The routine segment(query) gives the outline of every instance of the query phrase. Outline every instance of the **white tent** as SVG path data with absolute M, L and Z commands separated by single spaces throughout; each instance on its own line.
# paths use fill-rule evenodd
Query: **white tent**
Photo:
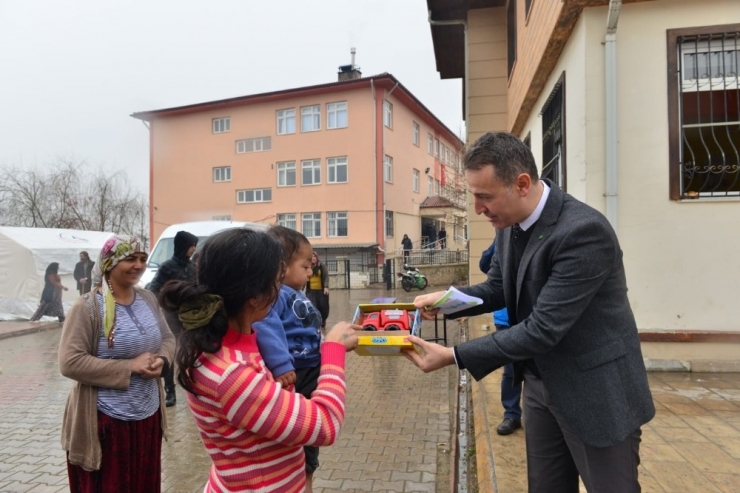
M 36 310 L 44 284 L 44 276 L 47 266 L 53 262 L 59 262 L 59 273 L 63 285 L 70 289 L 62 294 L 65 313 L 79 295 L 73 273 L 81 251 L 88 251 L 93 262 L 105 242 L 114 233 L 61 229 L 6 227 L 0 226 L 0 320 L 29 319 Z

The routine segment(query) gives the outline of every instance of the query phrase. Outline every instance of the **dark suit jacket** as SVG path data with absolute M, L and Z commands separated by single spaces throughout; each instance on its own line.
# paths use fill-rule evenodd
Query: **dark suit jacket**
M 653 417 L 655 412 L 641 351 L 635 320 L 629 303 L 622 254 L 615 232 L 602 214 L 559 189 L 548 181 L 551 191 L 541 216 L 535 226 L 520 263 L 518 272 L 514 272 L 514 261 L 509 228 L 497 230 L 496 249 L 486 282 L 460 290 L 483 299 L 483 305 L 455 314 L 456 317 L 483 314 L 506 307 L 519 323 L 506 330 L 466 342 L 456 348 L 457 356 L 475 379 L 480 379 L 506 363 L 534 359 L 553 403 L 582 440 L 587 444 L 599 447 L 609 446 L 622 440 Z M 517 372 L 521 378 L 521 362 Z
M 91 288 L 92 278 L 91 272 L 95 263 L 93 260 L 89 260 L 86 267 L 84 262 L 82 260 L 76 264 L 73 276 L 77 282 L 77 287 L 78 291 L 82 289 L 83 286 L 79 279 L 86 278 L 87 280 L 85 286 L 85 291 L 90 291 Z

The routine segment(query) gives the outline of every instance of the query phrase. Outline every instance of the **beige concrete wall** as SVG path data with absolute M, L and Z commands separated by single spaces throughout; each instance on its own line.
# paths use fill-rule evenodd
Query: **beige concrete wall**
M 506 13 L 505 8 L 488 8 L 468 11 L 468 43 L 469 69 L 468 96 L 469 114 L 467 124 L 467 140 L 469 145 L 487 131 L 507 131 Z M 490 246 L 495 234 L 490 224 L 475 213 L 472 202 L 472 196 L 468 195 L 468 226 L 470 261 L 469 277 L 472 284 L 483 281 L 485 276 L 477 269 L 481 253 Z
M 617 30 L 618 112 L 618 236 L 623 250 L 631 303 L 640 330 L 702 330 L 731 331 L 740 329 L 737 308 L 737 288 L 740 275 L 740 258 L 736 255 L 737 233 L 740 228 L 739 199 L 679 202 L 668 200 L 668 151 L 666 29 L 722 24 L 740 20 L 740 3 L 729 0 L 710 0 L 703 2 L 684 0 L 658 1 L 623 5 Z M 597 7 L 584 10 L 521 135 L 531 131 L 533 152 L 538 166 L 542 165 L 540 110 L 551 88 L 564 69 L 566 76 L 567 188 L 573 196 L 604 212 L 605 162 L 604 47 L 606 7 Z M 737 359 L 737 346 L 703 343 L 646 343 L 644 347 L 648 358 L 686 360 Z

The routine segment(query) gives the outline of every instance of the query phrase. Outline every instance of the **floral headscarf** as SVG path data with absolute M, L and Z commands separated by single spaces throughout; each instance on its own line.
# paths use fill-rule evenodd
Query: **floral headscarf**
M 113 293 L 109 286 L 108 282 L 104 282 L 104 275 L 109 272 L 117 265 L 119 261 L 136 253 L 147 253 L 143 245 L 137 237 L 125 235 L 114 235 L 106 241 L 101 250 L 92 271 L 93 285 L 98 287 L 102 287 L 102 291 L 104 302 L 103 311 L 104 333 L 108 341 L 109 347 L 112 347 L 112 335 L 115 322 L 115 301 Z

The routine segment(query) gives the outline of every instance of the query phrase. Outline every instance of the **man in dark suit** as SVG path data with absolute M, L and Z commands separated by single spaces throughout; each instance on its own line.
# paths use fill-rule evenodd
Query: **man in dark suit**
M 465 177 L 478 214 L 483 214 L 496 230 L 496 249 L 486 281 L 460 290 L 483 300 L 483 305 L 455 313 L 455 317 L 483 314 L 507 307 L 511 328 L 448 348 L 409 336 L 419 351 L 405 352 L 406 356 L 426 373 L 454 363 L 467 370 L 478 380 L 507 363 L 515 362 L 515 382 L 524 379 L 524 410 L 529 492 L 577 493 L 579 474 L 589 492 L 640 492 L 637 472 L 641 426 L 653 418 L 655 412 L 642 357 L 635 320 L 629 304 L 622 254 L 615 232 L 602 214 L 563 192 L 548 180 L 539 180 L 534 158 L 528 148 L 515 136 L 505 133 L 488 133 L 481 137 L 465 155 Z M 431 306 L 443 294 L 439 292 L 417 297 L 414 303 L 419 308 Z M 438 310 L 429 310 L 424 317 L 433 318 Z
M 90 292 L 92 280 L 91 272 L 95 262 L 90 259 L 88 252 L 82 250 L 79 254 L 80 261 L 76 264 L 73 276 L 77 282 L 77 288 L 80 294 L 81 295 Z

